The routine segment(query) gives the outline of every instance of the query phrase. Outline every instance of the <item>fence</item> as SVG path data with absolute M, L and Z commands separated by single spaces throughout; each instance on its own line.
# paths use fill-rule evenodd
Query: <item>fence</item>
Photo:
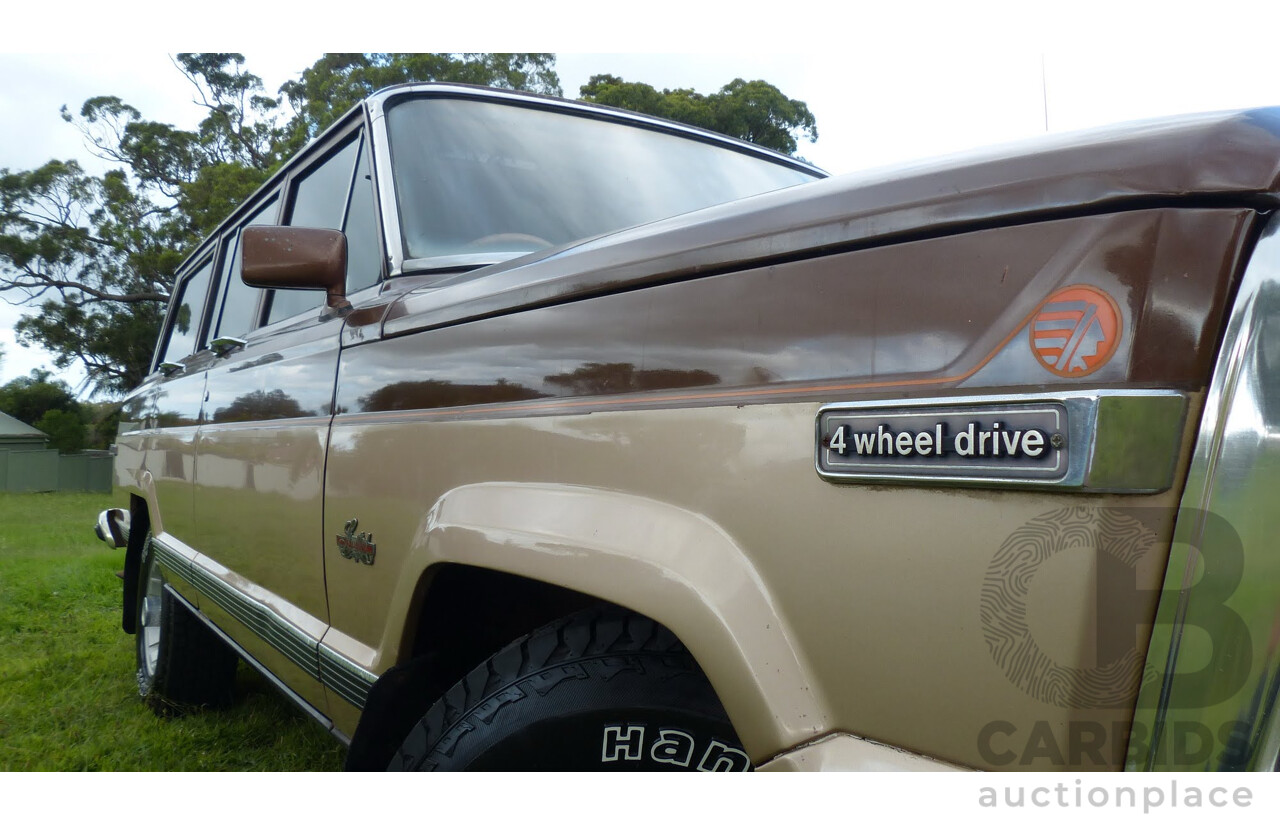
M 55 450 L 32 450 L 22 451 L 0 450 L 0 491 L 15 492 L 74 491 L 110 492 L 112 488 L 112 456 L 106 452 L 61 455 Z

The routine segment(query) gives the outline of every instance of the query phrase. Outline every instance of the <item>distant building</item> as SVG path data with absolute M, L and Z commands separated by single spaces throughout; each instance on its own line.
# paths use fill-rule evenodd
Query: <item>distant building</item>
M 16 450 L 21 451 L 45 449 L 49 438 L 46 434 L 0 411 L 0 451 Z

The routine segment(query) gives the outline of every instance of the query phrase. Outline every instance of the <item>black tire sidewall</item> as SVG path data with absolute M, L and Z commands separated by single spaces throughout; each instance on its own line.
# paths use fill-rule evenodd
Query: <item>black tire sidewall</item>
M 671 652 L 632 651 L 619 654 L 587 655 L 523 671 L 521 676 L 500 677 L 503 662 L 510 662 L 512 649 L 525 643 L 535 633 L 503 651 L 471 674 L 431 708 L 401 747 L 392 768 L 417 770 L 705 771 L 750 770 L 750 762 L 706 677 L 684 648 Z M 484 690 L 469 689 L 483 682 Z

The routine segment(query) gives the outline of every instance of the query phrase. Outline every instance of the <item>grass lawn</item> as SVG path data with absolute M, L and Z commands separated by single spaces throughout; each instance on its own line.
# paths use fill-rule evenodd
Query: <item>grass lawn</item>
M 346 752 L 328 733 L 304 716 L 249 667 L 241 663 L 234 708 L 175 719 L 159 719 L 138 700 L 135 678 L 134 638 L 120 629 L 121 582 L 114 574 L 123 567 L 123 550 L 113 550 L 95 538 L 91 529 L 98 512 L 112 504 L 108 495 L 68 493 L 0 494 L 0 770 L 338 770 Z

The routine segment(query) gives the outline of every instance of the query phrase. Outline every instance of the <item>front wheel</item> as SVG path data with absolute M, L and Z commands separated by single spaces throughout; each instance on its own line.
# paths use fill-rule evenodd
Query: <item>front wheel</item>
M 510 645 L 478 667 L 437 701 L 410 733 L 392 761 L 392 770 L 527 770 L 740 771 L 751 767 L 713 690 L 692 657 L 671 632 L 651 620 L 619 609 L 592 609 L 550 624 Z
M 143 546 L 140 568 L 136 629 L 137 682 L 141 697 L 158 715 L 171 716 L 206 707 L 224 707 L 232 702 L 237 655 L 166 587 L 162 568 L 156 563 L 154 545 L 149 534 Z

